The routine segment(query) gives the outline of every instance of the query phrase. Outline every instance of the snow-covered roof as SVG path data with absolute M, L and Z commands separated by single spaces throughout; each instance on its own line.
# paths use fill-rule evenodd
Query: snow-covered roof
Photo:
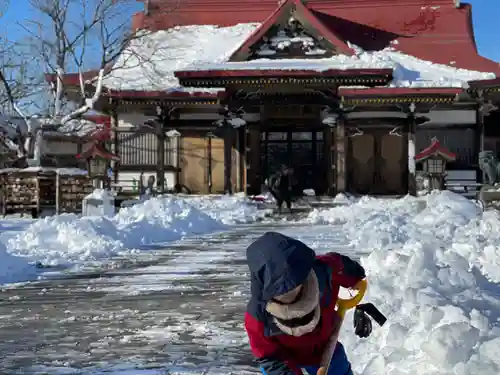
M 97 124 L 92 121 L 80 118 L 67 121 L 65 124 L 58 126 L 57 119 L 49 118 L 41 118 L 33 117 L 28 119 L 29 129 L 32 132 L 41 127 L 45 127 L 47 129 L 43 134 L 51 135 L 65 136 L 63 135 L 83 137 L 92 134 L 94 131 L 102 129 L 102 125 Z M 53 130 L 50 128 L 53 127 Z
M 264 69 L 293 70 L 309 70 L 322 71 L 332 69 L 393 69 L 395 74 L 391 87 L 466 87 L 469 80 L 481 80 L 495 78 L 495 74 L 458 69 L 451 66 L 437 64 L 398 52 L 393 47 L 374 52 L 364 51 L 352 45 L 356 52 L 355 56 L 339 55 L 322 59 L 259 59 L 246 62 L 228 62 L 229 56 L 261 25 L 258 23 L 249 23 L 226 27 L 220 27 L 212 25 L 197 25 L 176 27 L 169 30 L 150 33 L 133 40 L 120 56 L 113 69 L 104 79 L 104 84 L 107 88 L 116 90 L 157 91 L 190 91 L 182 86 L 174 75 L 174 71 L 191 70 L 216 70 L 237 69 L 241 70 Z
M 350 46 L 356 51 L 355 55 L 350 56 L 342 54 L 336 55 L 329 58 L 313 59 L 259 59 L 243 62 L 228 62 L 206 65 L 201 68 L 184 70 L 291 70 L 309 70 L 321 72 L 328 70 L 371 69 L 392 69 L 394 78 L 389 87 L 410 87 L 414 88 L 431 87 L 467 87 L 467 82 L 471 80 L 484 80 L 496 77 L 495 73 L 487 73 L 454 68 L 450 66 L 437 64 L 401 53 L 392 48 L 387 48 L 380 51 L 364 51 L 358 47 L 351 44 Z
M 33 167 L 21 168 L 8 168 L 0 169 L 0 173 L 22 172 L 23 173 L 56 173 L 60 175 L 88 175 L 88 171 L 82 169 L 76 168 L 57 168 L 49 167 L 31 166 Z
M 103 82 L 104 86 L 113 90 L 157 91 L 183 90 L 174 74 L 175 71 L 188 68 L 193 69 L 200 68 L 207 64 L 226 62 L 232 54 L 260 24 L 255 22 L 227 27 L 220 27 L 212 25 L 198 25 L 177 27 L 170 29 L 146 34 L 140 38 L 134 38 L 119 57 L 110 73 L 106 76 Z

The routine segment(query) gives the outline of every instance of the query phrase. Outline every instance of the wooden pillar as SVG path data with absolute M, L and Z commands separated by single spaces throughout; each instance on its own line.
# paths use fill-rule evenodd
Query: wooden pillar
M 232 192 L 238 192 L 239 178 L 239 171 L 238 144 L 238 138 L 239 130 L 233 127 L 231 130 L 231 174 Z
M 212 184 L 213 186 L 212 177 L 213 164 L 212 147 L 212 140 L 214 135 L 210 131 L 207 136 L 207 183 L 208 189 L 207 189 L 209 194 L 212 194 Z
M 60 174 L 58 173 L 56 173 L 56 215 L 59 215 L 61 212 L 61 195 L 60 178 Z
M 484 150 L 484 133 L 485 129 L 484 127 L 485 117 L 483 105 L 484 102 L 481 97 L 476 110 L 476 118 L 475 141 L 475 146 L 477 154 Z M 481 183 L 485 180 L 481 169 L 476 167 L 476 182 Z
M 407 121 L 407 139 L 408 147 L 407 145 L 408 167 L 408 194 L 415 196 L 417 195 L 416 176 L 416 164 L 415 160 L 416 150 L 416 135 L 415 137 L 416 129 L 416 124 L 414 112 L 409 114 Z
M 120 157 L 119 137 L 118 128 L 118 115 L 117 106 L 114 106 L 111 112 L 110 125 L 111 131 L 113 135 L 112 139 L 112 143 L 111 152 Z M 113 161 L 113 167 L 114 181 L 116 185 L 118 183 L 119 175 L 118 177 L 119 162 Z
M 160 108 L 158 112 L 158 121 L 156 121 L 157 150 L 157 185 L 159 189 L 160 194 L 163 194 L 165 190 L 165 142 L 166 138 L 165 129 L 166 123 L 168 119 L 166 114 L 164 108 Z
M 335 164 L 336 171 L 335 175 L 336 181 L 336 193 L 346 193 L 347 183 L 346 179 L 347 175 L 347 169 L 346 162 L 348 149 L 347 148 L 347 138 L 345 128 L 345 120 L 343 117 L 339 117 L 337 121 L 337 125 L 335 129 L 335 151 L 334 149 L 335 157 Z
M 335 127 L 325 125 L 323 130 L 324 150 L 325 163 L 326 181 L 326 194 L 333 196 L 336 194 L 336 180 L 335 175 L 336 169 L 335 146 Z
M 245 153 L 246 145 L 246 141 L 245 137 L 246 133 L 246 126 L 239 127 L 238 134 L 237 147 L 238 153 L 239 173 L 238 177 L 239 185 L 238 192 L 242 192 L 246 191 L 246 151 Z
M 223 129 L 224 147 L 224 190 L 226 194 L 232 194 L 232 183 L 231 178 L 232 168 L 232 127 L 228 121 L 224 121 Z
M 246 145 L 245 149 L 246 157 L 246 194 L 255 194 L 260 193 L 260 186 L 261 182 L 259 170 L 260 170 L 260 124 L 252 124 L 246 126 Z
M 251 173 L 253 172 L 251 169 L 251 145 L 250 141 L 251 131 L 251 125 L 247 124 L 245 128 L 245 140 L 244 148 L 245 156 L 244 189 L 245 195 L 249 195 L 251 190 L 250 185 L 252 179 Z

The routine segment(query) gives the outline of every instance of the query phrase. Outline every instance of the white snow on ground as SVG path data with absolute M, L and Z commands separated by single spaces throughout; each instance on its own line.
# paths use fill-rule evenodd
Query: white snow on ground
M 36 269 L 24 259 L 17 256 L 12 255 L 8 253 L 3 243 L 0 243 L 0 283 L 10 283 L 19 281 L 20 274 L 24 278 L 28 279 L 32 278 L 36 276 Z
M 181 239 L 187 236 L 227 230 L 235 223 L 248 223 L 264 217 L 268 212 L 258 210 L 255 206 L 247 205 L 245 197 L 229 197 L 223 196 L 178 198 L 173 195 L 161 198 L 155 198 L 134 206 L 120 210 L 114 217 L 80 217 L 76 215 L 64 215 L 49 217 L 37 220 L 27 220 L 12 230 L 6 227 L 0 237 L 0 284 L 30 279 L 34 274 L 34 268 L 31 264 L 36 263 L 46 266 L 83 266 L 88 262 L 102 261 L 118 255 L 129 255 L 149 247 Z
M 358 340 L 353 334 L 351 315 L 347 317 L 340 337 L 346 346 L 356 374 L 371 375 L 403 374 L 426 375 L 494 375 L 500 373 L 500 360 L 499 356 L 500 336 L 500 213 L 494 211 L 483 213 L 475 203 L 450 192 L 442 192 L 419 198 L 406 197 L 398 200 L 383 200 L 367 198 L 325 211 L 311 213 L 308 220 L 314 223 L 343 224 L 345 233 L 349 236 L 353 247 L 367 249 L 371 254 L 361 258 L 369 279 L 369 291 L 365 300 L 372 302 L 388 317 L 385 327 L 375 329 L 370 339 Z
M 220 27 L 212 25 L 202 25 L 180 26 L 169 30 L 149 33 L 140 38 L 134 39 L 122 53 L 111 71 L 104 80 L 104 86 L 117 90 L 190 91 L 180 86 L 174 71 L 190 70 L 263 69 L 290 70 L 311 70 L 320 72 L 331 69 L 373 69 L 381 68 L 394 70 L 394 80 L 391 85 L 395 87 L 463 87 L 467 81 L 495 78 L 495 74 L 472 71 L 436 64 L 399 52 L 392 48 L 372 52 L 363 50 L 356 46 L 350 45 L 357 53 L 352 56 L 340 54 L 330 58 L 314 59 L 260 59 L 244 62 L 228 62 L 229 58 L 260 25 L 257 22 L 226 27 Z M 214 91 L 214 89 L 195 89 L 197 90 Z
M 347 317 L 341 333 L 341 341 L 345 344 L 356 375 L 497 375 L 500 371 L 500 358 L 498 350 L 500 343 L 500 213 L 493 211 L 483 213 L 475 203 L 451 192 L 435 192 L 420 198 L 385 199 L 337 197 L 338 208 L 311 212 L 306 221 L 312 224 L 323 224 L 324 232 L 318 231 L 321 226 L 294 228 L 289 234 L 304 240 L 320 252 L 344 248 L 346 239 L 352 249 L 363 249 L 368 255 L 360 257 L 368 273 L 369 291 L 365 300 L 374 303 L 389 319 L 383 328 L 376 327 L 370 339 L 357 339 L 353 334 L 351 313 Z M 180 232 L 198 233 L 186 223 L 193 222 L 206 232 L 229 227 L 221 221 L 230 223 L 247 221 L 236 216 L 228 220 L 223 211 L 236 211 L 244 201 L 238 197 L 165 198 L 150 201 L 148 206 L 135 206 L 106 221 L 102 219 L 74 218 L 71 223 L 65 216 L 30 222 L 24 233 L 10 235 L 6 250 L 33 257 L 50 257 L 59 252 L 60 260 L 67 260 L 62 249 L 94 240 L 96 250 L 101 247 L 107 257 L 106 247 L 118 243 L 136 246 L 173 237 L 180 238 Z M 123 340 L 168 341 L 188 332 L 202 345 L 212 350 L 237 347 L 246 344 L 240 318 L 233 318 L 230 324 L 201 320 L 193 324 L 185 316 L 178 326 L 160 320 L 150 327 L 122 337 Z M 218 263 L 228 248 L 237 256 L 233 244 L 227 242 L 196 260 L 196 250 L 191 253 L 191 258 L 174 260 L 172 264 L 182 279 L 182 272 L 193 272 L 189 265 L 200 271 Z M 35 233 L 44 238 L 38 243 L 45 248 L 35 253 L 35 245 L 22 237 L 34 238 Z M 257 217 L 257 211 L 246 207 L 244 217 Z M 215 302 L 224 305 L 236 303 L 227 297 Z M 235 295 L 248 294 L 248 290 L 234 289 Z M 125 245 L 116 245 L 119 251 L 126 250 Z M 86 255 L 91 256 L 93 250 L 88 249 Z M 26 224 L 11 224 L 20 228 Z M 238 288 L 249 287 L 239 283 Z

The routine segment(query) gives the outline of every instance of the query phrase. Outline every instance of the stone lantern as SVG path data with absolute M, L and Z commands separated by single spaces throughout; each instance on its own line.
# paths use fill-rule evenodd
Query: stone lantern
M 119 162 L 120 159 L 115 155 L 106 150 L 104 146 L 98 143 L 94 143 L 92 146 L 81 154 L 77 155 L 77 158 L 86 160 L 89 176 L 93 178 L 102 181 L 103 188 L 104 187 L 110 188 L 110 178 L 108 174 L 110 167 L 110 162 L 115 161 Z
M 435 136 L 431 141 L 430 145 L 415 156 L 415 161 L 417 164 L 422 163 L 422 167 L 424 176 L 428 181 L 428 190 L 435 190 L 433 189 L 443 190 L 445 186 L 446 166 L 448 162 L 452 162 L 456 160 L 456 154 L 441 146 L 439 141 Z

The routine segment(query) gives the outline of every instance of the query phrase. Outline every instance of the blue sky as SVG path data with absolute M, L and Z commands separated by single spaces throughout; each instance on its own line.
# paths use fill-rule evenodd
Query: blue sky
M 498 17 L 500 14 L 500 0 L 468 0 L 473 6 L 473 17 L 474 29 L 477 43 L 480 54 L 495 61 L 500 62 L 500 23 Z M 28 0 L 10 0 L 10 5 L 0 21 L 0 25 L 3 29 L 3 36 L 7 29 L 10 40 L 15 39 L 22 34 L 22 29 L 11 26 L 26 19 L 34 18 L 34 14 L 30 12 L 29 4 Z M 0 4 L 8 3 L 8 0 L 0 0 Z M 138 9 L 142 8 L 142 4 L 138 3 Z M 450 4 L 454 0 L 449 0 Z M 0 10 L 3 11 L 0 5 Z

